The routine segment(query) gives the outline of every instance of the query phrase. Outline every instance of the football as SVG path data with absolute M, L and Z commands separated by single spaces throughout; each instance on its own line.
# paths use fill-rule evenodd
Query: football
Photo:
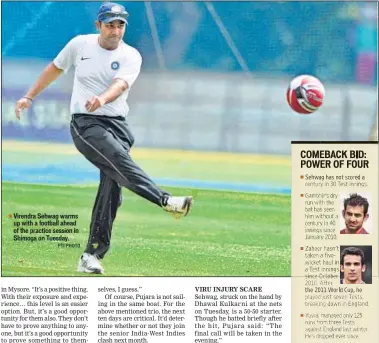
M 310 114 L 314 112 L 320 108 L 323 103 L 325 95 L 325 89 L 323 85 L 320 80 L 313 76 L 307 75 L 301 75 L 296 77 L 291 81 L 287 90 L 287 101 L 292 110 L 298 113 L 303 114 Z

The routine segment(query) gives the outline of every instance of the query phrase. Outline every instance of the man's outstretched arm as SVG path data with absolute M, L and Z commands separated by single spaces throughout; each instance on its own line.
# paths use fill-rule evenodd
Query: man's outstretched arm
M 89 100 L 86 102 L 85 106 L 88 112 L 92 112 L 103 106 L 103 105 L 111 102 L 115 100 L 125 91 L 129 88 L 128 83 L 125 81 L 121 79 L 115 79 L 110 86 L 105 92 L 98 96 L 94 96 Z
M 36 82 L 29 90 L 24 97 L 23 97 L 16 102 L 15 112 L 18 119 L 20 119 L 22 110 L 30 107 L 34 98 L 44 90 L 48 86 L 60 76 L 63 71 L 55 66 L 52 61 L 45 69 L 40 76 Z

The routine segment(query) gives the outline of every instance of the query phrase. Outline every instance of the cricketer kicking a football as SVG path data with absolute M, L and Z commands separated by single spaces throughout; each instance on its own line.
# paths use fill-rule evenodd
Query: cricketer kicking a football
M 79 35 L 72 39 L 46 68 L 37 81 L 22 98 L 17 101 L 15 110 L 17 118 L 20 119 L 22 110 L 31 106 L 33 99 L 62 74 L 74 66 L 75 72 L 70 108 L 72 116 L 70 130 L 76 148 L 93 164 L 100 169 L 100 182 L 92 213 L 88 243 L 84 252 L 79 259 L 78 272 L 102 274 L 104 271 L 100 261 L 109 250 L 113 223 L 118 209 L 122 202 L 121 187 L 123 186 L 162 208 L 177 218 L 185 217 L 189 212 L 194 199 L 190 196 L 176 197 L 157 187 L 146 173 L 131 159 L 129 152 L 135 141 L 126 120 L 129 110 L 127 103 L 129 90 L 139 75 L 142 62 L 142 57 L 136 49 L 123 42 L 128 15 L 124 7 L 115 3 L 105 3 L 99 8 L 96 24 L 99 34 Z

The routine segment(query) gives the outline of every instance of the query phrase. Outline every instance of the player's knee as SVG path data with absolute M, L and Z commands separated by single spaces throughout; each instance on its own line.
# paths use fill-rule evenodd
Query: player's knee
M 121 206 L 123 201 L 123 197 L 122 194 L 120 194 L 117 206 L 120 207 Z

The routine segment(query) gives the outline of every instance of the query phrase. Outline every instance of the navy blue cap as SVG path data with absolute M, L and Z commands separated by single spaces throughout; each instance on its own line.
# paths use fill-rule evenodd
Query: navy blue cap
M 124 6 L 117 4 L 118 3 L 107 2 L 102 5 L 99 10 L 97 20 L 104 23 L 108 23 L 113 21 L 115 20 L 119 20 L 127 24 L 128 24 L 127 19 L 129 15 L 127 11 L 125 10 Z

